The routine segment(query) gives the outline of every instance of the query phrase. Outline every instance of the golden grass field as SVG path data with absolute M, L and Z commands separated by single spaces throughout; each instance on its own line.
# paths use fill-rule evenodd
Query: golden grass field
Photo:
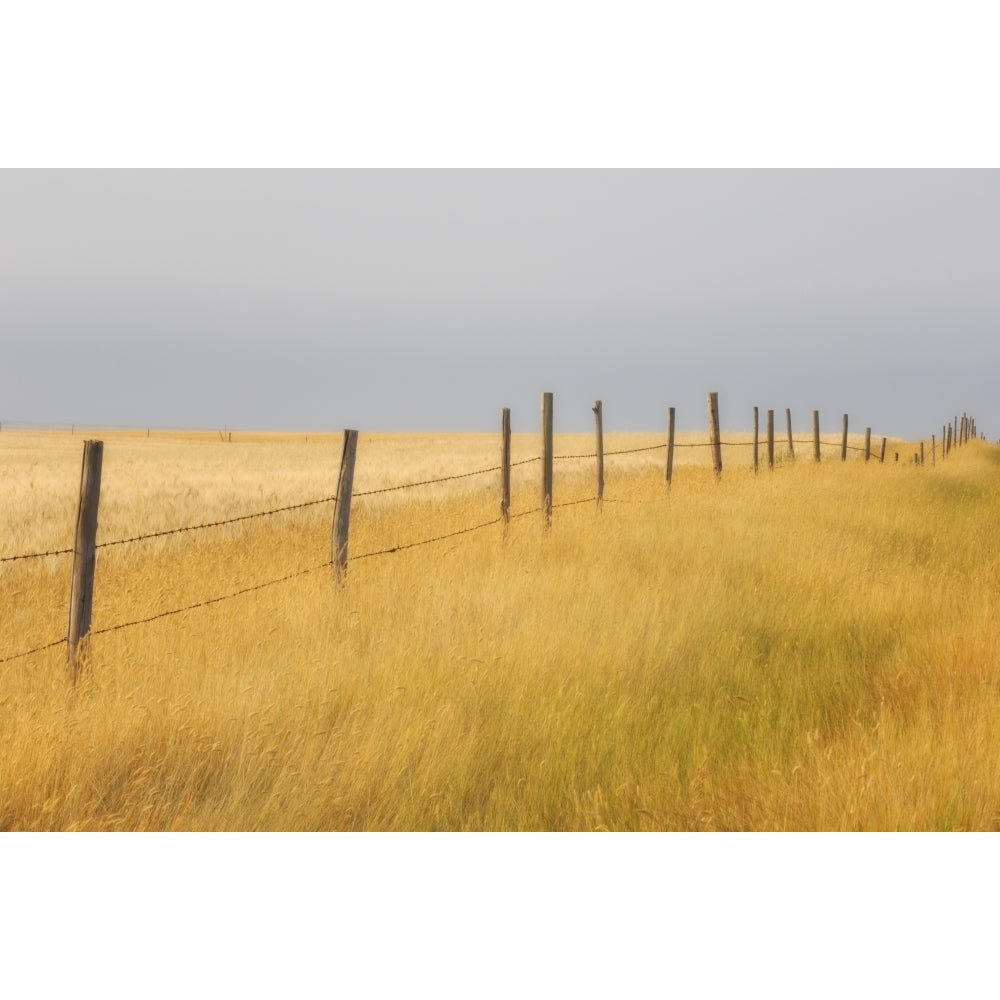
M 539 512 L 538 463 L 514 467 L 512 521 L 387 554 L 366 555 L 496 520 L 500 510 L 498 472 L 354 499 L 347 579 L 338 585 L 329 566 L 332 503 L 99 550 L 91 638 L 80 684 L 71 685 L 64 646 L 11 658 L 66 636 L 71 555 L 0 563 L 0 830 L 991 830 L 1000 827 L 1000 655 L 995 612 L 1000 576 L 1000 450 L 976 441 L 916 468 L 913 443 L 890 442 L 887 462 L 840 461 L 835 435 L 816 466 L 806 445 L 753 475 L 748 444 L 725 447 L 722 481 L 714 481 L 708 448 L 677 448 L 671 489 L 663 483 L 663 450 L 606 458 L 605 504 L 557 505 L 594 496 L 593 460 L 556 461 L 553 526 L 545 532 Z M 341 435 L 214 434 L 8 431 L 0 433 L 0 557 L 70 547 L 84 435 L 105 440 L 98 543 L 320 499 L 335 493 Z M 496 466 L 500 435 L 360 435 L 355 493 Z M 663 435 L 604 435 L 606 451 L 662 444 Z M 593 435 L 556 435 L 556 456 L 592 451 Z M 112 628 L 288 577 L 282 582 L 128 628 Z M 538 455 L 538 435 L 514 435 L 513 462 Z

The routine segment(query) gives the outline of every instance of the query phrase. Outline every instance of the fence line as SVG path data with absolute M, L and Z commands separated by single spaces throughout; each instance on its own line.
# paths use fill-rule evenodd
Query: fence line
M 355 555 L 352 559 L 365 559 L 396 553 L 479 531 L 502 523 L 506 525 L 511 520 L 545 512 L 548 524 L 552 510 L 595 502 L 593 497 L 552 503 L 550 478 L 542 506 L 512 514 L 502 508 L 501 516 L 458 530 Z M 716 475 L 721 475 L 720 447 L 756 447 L 756 432 L 753 441 L 721 441 L 718 432 L 717 394 L 709 394 L 710 430 L 713 441 L 676 443 L 671 440 L 649 446 L 603 452 L 598 419 L 598 451 L 588 453 L 550 456 L 549 461 L 600 459 L 605 455 L 629 455 L 668 449 L 668 464 L 670 447 L 715 448 Z M 96 544 L 95 549 L 108 548 L 178 534 L 234 524 L 338 501 L 338 496 L 332 495 L 321 498 L 203 523 L 141 534 Z M 182 607 L 160 612 L 149 617 L 105 627 L 85 634 L 102 635 L 216 604 L 335 566 L 335 558 L 323 563 Z M 358 492 L 347 489 L 347 498 L 372 496 L 485 475 L 539 462 L 545 463 L 545 456 L 535 456 L 510 463 L 508 450 L 504 464 L 451 475 Z M 942 459 L 954 448 L 978 436 L 974 421 L 964 414 L 960 425 L 957 416 L 953 426 L 947 423 L 942 438 Z M 847 449 L 870 456 L 870 428 L 866 428 L 866 444 L 864 448 L 846 443 L 847 414 L 844 418 L 844 432 L 839 443 L 792 438 L 790 413 L 787 409 L 789 452 L 794 459 L 793 443 L 822 445 L 839 448 L 843 457 Z M 77 553 L 74 547 L 0 557 L 1 564 Z M 0 658 L 2 664 L 29 657 L 72 641 L 72 636 L 68 635 L 30 650 Z M 923 465 L 924 448 L 921 440 L 920 452 L 914 454 L 914 464 Z M 607 503 L 650 503 L 609 497 Z M 814 411 L 814 432 L 818 426 L 818 414 Z M 882 438 L 882 461 L 887 438 Z M 932 466 L 935 454 L 932 435 Z M 551 393 L 548 412 L 551 422 Z

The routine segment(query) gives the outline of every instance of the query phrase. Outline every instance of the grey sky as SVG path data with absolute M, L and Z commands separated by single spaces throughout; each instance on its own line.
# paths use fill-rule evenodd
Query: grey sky
M 510 406 L 515 431 L 536 429 L 539 392 L 554 391 L 557 430 L 589 429 L 593 399 L 603 398 L 607 430 L 659 430 L 673 404 L 682 430 L 705 426 L 705 392 L 717 389 L 724 428 L 749 428 L 752 406 L 791 411 L 804 429 L 814 408 L 833 431 L 846 411 L 854 428 L 913 437 L 935 433 L 949 416 L 967 409 L 990 436 L 1000 437 L 999 339 L 1000 171 L 547 170 L 4 171 L 0 173 L 0 420 L 98 425 L 389 430 L 488 430 L 498 426 L 501 407 Z

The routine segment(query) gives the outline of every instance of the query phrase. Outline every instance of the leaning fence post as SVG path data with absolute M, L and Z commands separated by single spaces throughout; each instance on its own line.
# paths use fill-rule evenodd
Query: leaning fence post
M 844 414 L 843 417 L 842 442 L 841 447 L 841 457 L 842 461 L 846 461 L 847 453 L 848 429 L 848 414 Z
M 767 450 L 769 469 L 773 469 L 774 463 L 774 410 L 768 409 L 766 416 Z
M 349 526 L 353 486 L 354 469 L 357 446 L 358 431 L 345 429 L 343 442 L 341 462 L 334 512 L 332 560 L 338 581 L 343 581 L 346 573 L 348 553 Z
M 542 465 L 542 507 L 545 527 L 550 527 L 552 514 L 553 464 L 553 394 L 549 392 L 543 392 L 541 398 Z
M 865 455 L 864 460 L 866 464 L 870 458 L 871 442 L 871 428 L 866 426 L 865 433 Z
M 812 413 L 812 420 L 813 438 L 814 462 L 819 463 L 821 459 L 820 448 L 819 411 L 814 410 Z
M 504 407 L 502 411 L 501 432 L 502 437 L 501 446 L 501 498 L 500 509 L 505 524 L 509 523 L 510 493 L 510 460 L 511 454 L 510 409 Z
M 883 435 L 880 454 L 880 464 L 884 464 L 886 448 L 887 444 L 887 438 Z
M 758 406 L 753 406 L 753 442 L 752 465 L 755 475 L 758 471 L 759 467 L 759 415 Z
M 710 435 L 712 450 L 714 471 L 717 478 L 721 476 L 722 468 L 721 443 L 719 421 L 718 392 L 708 392 L 707 397 L 707 404 Z
M 790 408 L 786 408 L 786 419 L 789 457 L 793 460 L 795 458 L 791 415 Z
M 596 481 L 596 500 L 599 507 L 603 499 L 604 481 L 604 461 L 602 415 L 602 401 L 596 400 L 593 409 L 595 415 L 596 433 L 596 454 L 597 458 Z
M 67 646 L 68 660 L 72 670 L 73 683 L 77 683 L 82 667 L 82 656 L 86 647 L 85 639 L 90 630 L 96 558 L 96 539 L 103 453 L 103 441 L 85 441 L 83 455 L 75 536 Z
M 674 447 L 675 427 L 675 407 L 668 407 L 668 414 L 667 443 L 665 478 L 667 486 L 671 485 Z

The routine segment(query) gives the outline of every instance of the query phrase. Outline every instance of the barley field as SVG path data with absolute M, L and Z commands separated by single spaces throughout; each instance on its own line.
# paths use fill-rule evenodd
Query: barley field
M 499 435 L 359 435 L 347 578 L 338 583 L 329 564 L 341 435 L 246 434 L 13 431 L 0 432 L 0 558 L 72 547 L 83 437 L 105 441 L 93 620 L 79 684 L 71 684 L 65 649 L 71 554 L 0 562 L 0 829 L 115 831 L 710 831 L 993 830 L 1000 827 L 1000 655 L 995 613 L 1000 577 L 1000 450 L 974 441 L 916 467 L 913 442 L 890 441 L 886 463 L 839 460 L 839 435 L 828 438 L 818 466 L 806 445 L 753 473 L 748 434 L 725 434 L 724 475 L 716 482 L 703 434 L 679 435 L 672 485 L 664 484 L 662 435 L 605 435 L 605 503 L 595 504 L 593 459 L 556 458 L 552 527 L 539 514 L 538 435 L 514 435 L 511 522 L 499 521 Z M 556 434 L 556 457 L 590 453 L 594 436 Z M 390 486 L 460 476 L 399 491 Z M 219 521 L 232 522 L 178 533 L 172 529 Z

